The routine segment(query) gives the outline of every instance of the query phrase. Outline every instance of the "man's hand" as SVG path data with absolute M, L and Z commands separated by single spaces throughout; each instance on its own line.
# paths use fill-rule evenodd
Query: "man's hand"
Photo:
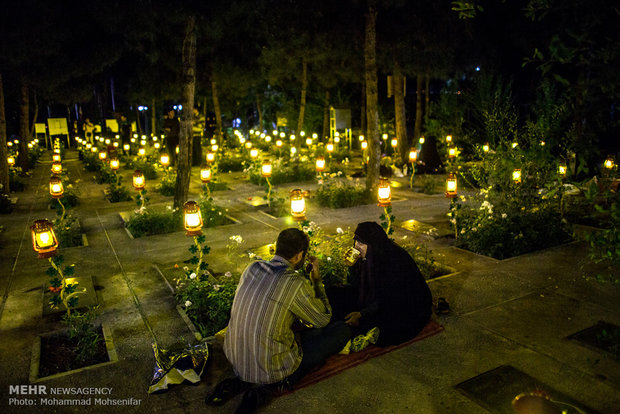
M 320 282 L 321 280 L 321 276 L 319 270 L 319 265 L 318 258 L 313 256 L 309 256 L 308 259 L 309 263 L 312 264 L 312 270 L 309 275 L 311 280 L 314 282 Z
M 358 326 L 359 324 L 359 320 L 360 320 L 362 316 L 360 312 L 352 312 L 345 316 L 345 323 L 352 326 Z

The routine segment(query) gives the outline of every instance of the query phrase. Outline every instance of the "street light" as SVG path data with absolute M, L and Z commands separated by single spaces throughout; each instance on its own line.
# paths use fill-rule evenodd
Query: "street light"
M 452 141 L 452 137 L 451 135 L 447 135 L 446 137 L 446 141 L 447 143 L 451 143 Z
M 139 170 L 135 170 L 132 181 L 133 182 L 133 186 L 137 191 L 141 190 L 145 188 L 145 178 L 143 173 Z
M 451 159 L 456 157 L 456 148 L 454 147 L 450 147 L 448 150 L 448 157 Z
M 565 177 L 567 173 L 567 165 L 563 162 L 559 164 L 558 168 L 558 172 L 561 177 Z
M 361 148 L 362 150 L 366 150 L 368 146 L 368 142 L 366 141 L 362 141 L 361 144 Z
M 614 157 L 609 156 L 604 162 L 604 167 L 609 170 L 613 169 L 615 165 L 613 158 Z
M 203 222 L 199 205 L 194 201 L 187 201 L 184 205 L 184 227 L 186 231 L 186 236 L 198 236 L 202 234 L 202 230 Z
M 306 209 L 304 197 L 301 189 L 293 189 L 290 194 L 291 214 L 293 218 L 297 221 L 303 221 L 307 218 L 305 217 Z
M 390 183 L 388 179 L 384 178 L 380 178 L 378 186 L 378 202 L 380 207 L 386 207 L 391 205 L 391 192 Z
M 424 144 L 425 142 L 425 137 L 423 136 L 419 138 L 419 142 L 420 144 Z
M 391 141 L 391 146 L 392 148 L 396 148 L 398 144 L 398 140 L 395 138 L 394 137 Z
M 449 174 L 446 181 L 446 189 L 445 196 L 448 198 L 456 198 L 457 196 L 457 178 L 455 174 L 453 173 L 449 173 Z
M 36 220 L 33 226 L 31 226 L 31 234 L 34 251 L 38 253 L 38 258 L 48 258 L 54 256 L 58 247 L 58 241 L 53 229 L 53 224 L 46 219 Z

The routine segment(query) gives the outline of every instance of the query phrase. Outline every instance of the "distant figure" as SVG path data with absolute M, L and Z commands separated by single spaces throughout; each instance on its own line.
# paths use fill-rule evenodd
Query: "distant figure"
M 130 144 L 131 138 L 131 132 L 132 128 L 130 123 L 126 115 L 122 114 L 120 118 L 120 131 L 121 143 L 122 151 L 123 155 L 130 155 L 130 150 L 125 150 L 125 144 Z
M 85 138 L 89 143 L 94 144 L 94 133 L 95 127 L 93 123 L 91 122 L 89 118 L 85 118 L 85 120 L 83 124 L 83 128 L 85 136 Z
M 199 166 L 203 163 L 202 154 L 202 147 L 201 142 L 204 131 L 205 125 L 205 118 L 200 113 L 196 107 L 194 107 L 193 112 L 193 130 L 192 153 L 192 166 Z
M 176 165 L 177 156 L 176 149 L 179 144 L 180 124 L 178 120 L 174 109 L 170 109 L 164 119 L 162 129 L 165 135 L 166 144 L 171 165 Z

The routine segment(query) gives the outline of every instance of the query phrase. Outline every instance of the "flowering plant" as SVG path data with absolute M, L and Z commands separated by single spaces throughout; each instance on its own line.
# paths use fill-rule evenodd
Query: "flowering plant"
M 344 260 L 346 250 L 353 245 L 353 233 L 348 229 L 336 228 L 336 234 L 330 235 L 326 235 L 322 229 L 313 222 L 305 222 L 302 229 L 310 237 L 309 255 L 316 256 L 319 261 L 319 266 L 325 287 L 342 285 L 347 282 L 348 268 Z

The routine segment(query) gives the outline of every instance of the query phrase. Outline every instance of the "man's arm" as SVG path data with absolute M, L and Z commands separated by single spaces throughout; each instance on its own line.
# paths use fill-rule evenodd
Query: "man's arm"
M 309 261 L 313 264 L 313 269 L 310 276 L 310 283 L 304 280 L 292 304 L 292 312 L 304 321 L 318 327 L 322 327 L 327 325 L 331 318 L 331 307 L 327 298 L 319 271 L 318 262 L 317 258 L 311 257 Z

